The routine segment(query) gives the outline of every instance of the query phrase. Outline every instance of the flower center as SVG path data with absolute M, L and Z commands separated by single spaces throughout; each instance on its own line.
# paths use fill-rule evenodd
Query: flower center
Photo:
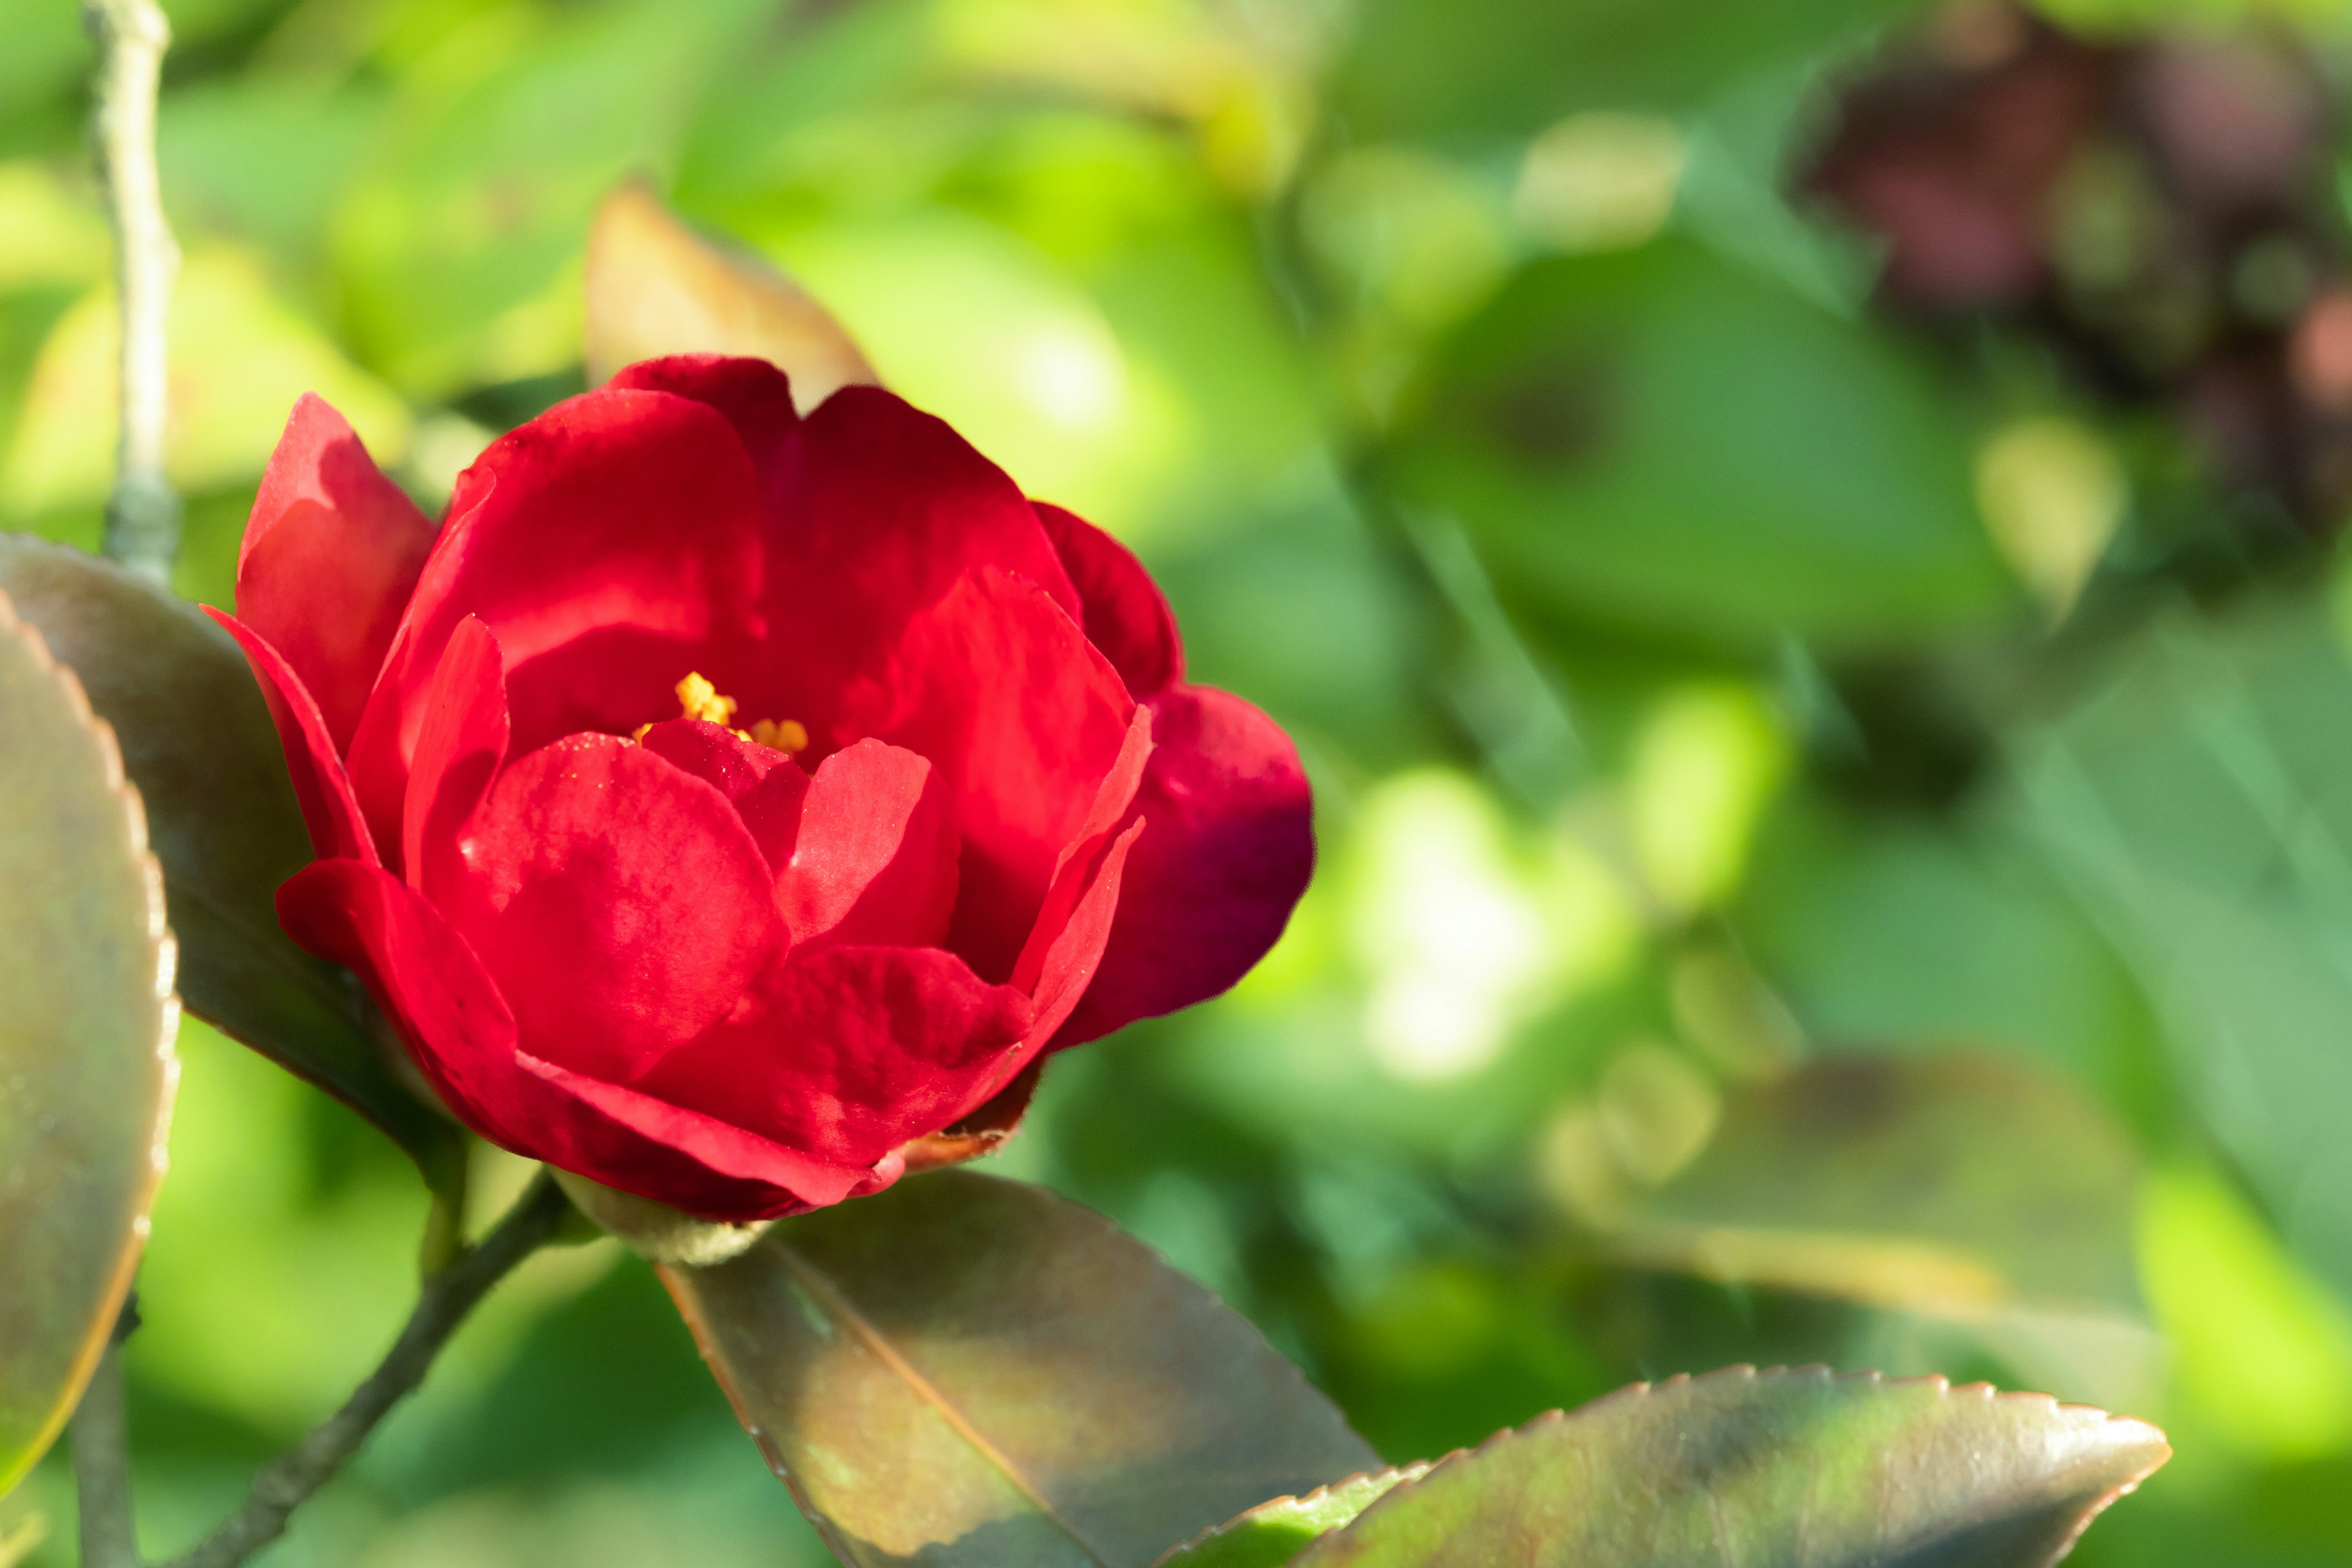
M 810 740 L 804 726 L 793 720 L 756 720 L 748 731 L 732 728 L 731 721 L 740 706 L 736 700 L 720 694 L 712 682 L 698 672 L 690 672 L 678 681 L 674 689 L 680 706 L 682 718 L 698 720 L 727 728 L 740 739 L 789 754 L 805 750 Z M 640 726 L 632 738 L 640 741 L 653 726 L 650 722 Z

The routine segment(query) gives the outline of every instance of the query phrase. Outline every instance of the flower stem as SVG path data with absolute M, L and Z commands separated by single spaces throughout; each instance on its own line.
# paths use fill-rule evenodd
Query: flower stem
M 121 1362 L 121 1344 L 137 1323 L 135 1303 L 127 1300 L 72 1416 L 70 1438 L 77 1483 L 81 1563 L 87 1568 L 140 1568 L 129 1466 L 127 1421 Z
M 170 40 L 170 26 L 156 0 L 83 0 L 84 20 L 101 47 L 93 132 L 105 176 L 117 246 L 117 278 L 121 323 L 121 419 L 117 479 L 106 508 L 105 553 L 158 585 L 167 586 L 179 540 L 180 503 L 163 473 L 168 398 L 168 309 L 180 257 L 163 209 L 157 164 L 155 131 L 161 64 Z
M 161 1568 L 235 1568 L 284 1532 L 291 1513 L 335 1476 L 394 1405 L 421 1383 L 437 1353 L 465 1317 L 499 1280 L 555 1234 L 568 1212 L 568 1201 L 544 1171 L 479 1246 L 426 1281 L 409 1320 L 383 1361 L 335 1414 L 260 1472 L 238 1511 L 198 1545 Z

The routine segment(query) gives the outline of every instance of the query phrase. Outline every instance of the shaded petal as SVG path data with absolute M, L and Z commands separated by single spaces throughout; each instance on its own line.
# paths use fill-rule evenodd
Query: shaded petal
M 380 862 L 369 825 L 362 816 L 352 784 L 318 707 L 298 675 L 271 644 L 235 618 L 207 605 L 205 612 L 236 638 L 246 654 L 276 725 L 297 797 L 316 854 L 321 858 L 348 858 L 373 866 Z
M 1013 483 L 947 426 L 878 388 L 854 386 L 836 392 L 796 427 L 772 516 L 764 575 L 766 649 L 719 681 L 751 716 L 796 720 L 808 727 L 822 753 L 875 732 L 845 720 L 837 700 L 851 680 L 876 668 L 900 640 L 908 622 L 974 571 L 992 567 L 1024 579 L 1076 619 L 1080 604 L 1036 514 Z
M 425 715 L 407 786 L 402 819 L 402 868 L 411 888 L 427 888 L 426 866 L 434 863 L 433 883 L 443 884 L 457 868 L 453 862 L 461 840 L 507 755 L 509 730 L 500 652 L 494 637 L 478 617 L 467 616 L 449 640 L 425 700 Z
M 1182 679 L 1183 648 L 1175 618 L 1163 595 L 1138 558 L 1112 536 L 1065 509 L 1044 501 L 1034 504 L 1079 595 L 1087 638 L 1108 658 L 1138 700 L 1148 698 Z
M 315 700 L 339 752 L 347 747 L 435 538 L 435 526 L 399 487 L 382 474 L 344 417 L 317 395 L 307 393 L 297 402 L 262 479 L 239 549 L 236 593 L 238 616 L 281 653 Z
M 1294 745 L 1279 726 L 1252 704 L 1215 689 L 1187 686 L 1155 698 L 1155 748 L 1134 805 L 1152 824 L 1128 863 L 1117 916 L 1099 971 L 1053 1044 L 1058 1048 L 1099 1037 L 1132 1020 L 1187 1006 L 1230 987 L 1275 943 L 1311 875 L 1315 856 L 1310 791 Z
M 1013 1058 L 1034 1021 L 1027 999 L 1006 987 L 987 985 L 955 956 L 937 949 L 832 947 L 793 954 L 761 976 L 726 1022 L 662 1059 L 636 1086 L 665 1100 L 711 1110 L 778 1142 L 841 1166 L 871 1167 L 909 1140 L 949 1124 L 1020 1069 Z
M 958 899 L 948 943 L 986 978 L 1004 978 L 1034 924 L 1060 856 L 1079 834 L 1102 781 L 1122 752 L 1135 706 L 1118 676 L 1073 620 L 1040 589 L 998 571 L 969 576 L 913 621 L 879 675 L 847 692 L 844 705 L 859 731 L 927 757 L 950 785 L 962 847 Z
M 746 1221 L 825 1204 L 885 1183 L 876 1172 L 841 1172 L 698 1114 L 647 1104 L 646 1096 L 582 1077 L 519 1052 L 514 1017 L 475 952 L 428 902 L 389 873 L 349 860 L 322 860 L 307 868 L 281 888 L 278 900 L 281 922 L 306 951 L 352 968 L 368 986 L 436 1093 L 467 1126 L 503 1147 L 707 1217 Z
M 783 943 L 768 868 L 734 809 L 719 791 L 641 747 L 614 737 L 582 735 L 561 741 L 512 763 L 499 778 L 464 843 L 457 875 L 426 891 L 479 953 L 515 1012 L 524 1049 L 593 1078 L 630 1079 L 664 1051 L 698 1035 L 723 1016 Z
M 350 750 L 355 786 L 373 825 L 397 813 L 422 718 L 421 698 L 444 646 L 464 616 L 478 615 L 495 635 L 505 657 L 515 750 L 523 752 L 577 731 L 630 733 L 644 721 L 676 711 L 672 687 L 713 637 L 753 637 L 758 628 L 760 502 L 755 472 L 732 426 L 709 405 L 667 393 L 608 388 L 569 400 L 500 438 L 460 478 L 446 525 L 426 564 Z
M 795 943 L 935 946 L 946 933 L 956 898 L 959 841 L 948 784 L 924 757 L 878 741 L 866 740 L 835 753 L 820 764 L 808 789 L 790 863 L 778 879 L 779 904 Z
M 1097 857 L 1070 864 L 1048 902 L 1053 919 L 1041 919 L 1019 966 L 1037 973 L 1031 994 L 1036 1016 L 1032 1033 L 1024 1042 L 1024 1055 L 1042 1049 L 1068 1019 L 1096 978 L 1121 903 L 1125 867 L 1139 838 L 1148 839 L 1147 818 L 1138 817 Z M 1077 889 L 1064 915 L 1057 908 L 1065 886 Z

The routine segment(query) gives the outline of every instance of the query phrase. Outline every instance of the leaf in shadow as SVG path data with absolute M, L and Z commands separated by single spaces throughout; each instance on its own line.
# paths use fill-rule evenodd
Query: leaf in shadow
M 1563 1415 L 1554 1413 L 1442 1461 L 1420 1480 L 1396 1488 L 1345 1528 L 1318 1539 L 1293 1560 L 1297 1568 L 1479 1568 L 1503 1562 L 1533 1568 L 2040 1568 L 2062 1558 L 2092 1518 L 2170 1457 L 2162 1435 L 2147 1424 L 2034 1394 L 1998 1394 L 1983 1384 L 1952 1389 L 1941 1377 L 1885 1382 L 1874 1373 L 1737 1367 L 1701 1377 L 1632 1386 Z
M 278 886 L 313 858 L 273 725 L 246 659 L 228 637 L 191 605 L 81 552 L 23 535 L 0 535 L 0 587 L 78 679 L 119 740 L 124 770 L 142 795 L 180 950 L 179 986 L 191 1011 L 354 1107 L 400 1143 L 432 1178 L 453 1169 L 462 1145 L 457 1126 L 403 1079 L 373 1005 L 348 973 L 301 951 L 279 929 L 273 902 Z
M 1744 1285 L 1830 1297 L 1959 1324 L 2033 1380 L 2115 1403 L 2151 1397 L 2161 1374 L 2162 1343 L 2145 1322 L 2132 1249 L 2139 1171 L 2128 1137 L 2104 1108 L 2060 1077 L 2009 1057 L 1958 1050 L 1918 1056 L 1828 1056 L 1733 1100 L 1710 1143 L 1691 1167 L 1612 1216 L 1604 1247 L 1618 1261 Z
M 797 405 L 804 413 L 844 384 L 878 384 L 878 378 L 845 330 L 821 304 L 765 260 L 742 250 L 719 246 L 683 224 L 643 182 L 632 181 L 615 189 L 602 204 L 591 232 L 586 260 L 585 357 L 591 383 L 601 383 L 630 363 L 676 353 L 717 353 L 765 358 L 785 370 Z
M 747 1428 L 842 1560 L 866 1568 L 911 1563 L 952 1568 L 1146 1568 L 1169 1548 L 1264 1500 L 1378 1466 L 1378 1457 L 1246 1321 L 1100 1216 L 1036 1187 L 959 1171 L 908 1179 L 885 1194 L 780 1224 L 741 1258 L 710 1269 L 664 1268 L 664 1278 Z
M 163 1170 L 176 1067 L 173 1047 L 178 1016 L 161 874 L 148 850 L 145 820 L 107 725 L 94 717 L 79 686 L 0 595 L 0 1493 L 15 1485 L 57 1436 L 112 1331 L 146 1234 L 148 1211 Z

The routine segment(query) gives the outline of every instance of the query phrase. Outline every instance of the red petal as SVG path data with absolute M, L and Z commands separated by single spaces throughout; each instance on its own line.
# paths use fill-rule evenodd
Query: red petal
M 842 1195 L 884 1184 L 877 1172 L 840 1172 L 694 1112 L 656 1106 L 627 1089 L 590 1080 L 517 1051 L 514 1016 L 474 951 L 429 903 L 389 874 L 351 860 L 322 860 L 289 879 L 277 898 L 281 922 L 306 950 L 355 970 L 374 995 L 434 1089 L 463 1122 L 503 1147 L 710 1218 L 749 1220 L 837 1201 Z
M 784 935 L 773 906 L 769 870 L 740 817 L 718 790 L 640 747 L 610 736 L 581 735 L 559 742 L 512 763 L 499 778 L 463 847 L 462 874 L 427 891 L 482 957 L 515 1011 L 523 1049 L 597 1079 L 629 1079 L 661 1054 L 717 1023 L 782 946 Z
M 948 785 L 925 757 L 868 739 L 830 756 L 817 768 L 803 807 L 795 847 L 778 884 L 779 904 L 797 946 L 821 941 L 835 944 L 935 946 L 945 934 L 955 902 L 959 843 Z
M 1162 594 L 1137 556 L 1108 533 L 1063 508 L 1037 501 L 1034 506 L 1082 601 L 1084 626 L 1090 641 L 1109 659 L 1137 700 L 1148 698 L 1182 679 L 1183 652 L 1174 616 Z
M 272 645 L 234 617 L 205 605 L 205 612 L 238 641 L 248 659 L 276 725 L 290 776 L 315 853 L 321 858 L 348 858 L 373 866 L 380 863 L 369 826 L 362 815 L 348 775 L 317 706 L 299 677 Z
M 1314 864 L 1311 795 L 1294 745 L 1274 721 L 1244 700 L 1213 689 L 1187 686 L 1155 698 L 1156 745 L 1134 807 L 1152 824 L 1129 860 L 1116 919 L 1099 971 L 1054 1043 L 1057 1048 L 1099 1037 L 1134 1019 L 1187 1006 L 1230 987 L 1274 944 L 1307 882 Z
M 451 859 L 507 754 L 509 734 L 500 651 L 495 638 L 478 618 L 467 616 L 450 638 L 425 699 L 425 715 L 407 786 L 402 821 L 403 868 L 409 885 L 421 890 L 428 885 L 425 868 L 437 858 L 433 880 L 440 886 L 457 869 Z
M 1102 781 L 1121 753 L 1135 707 L 1115 672 L 1079 628 L 1041 589 L 993 570 L 966 579 L 913 621 L 881 674 L 845 695 L 845 710 L 864 732 L 921 754 L 941 772 L 951 790 L 962 844 L 959 895 L 948 943 L 986 978 L 1006 976 L 1034 923 L 1061 853 L 1079 836 Z
M 605 384 L 608 388 L 667 392 L 706 404 L 728 418 L 761 475 L 762 494 L 772 498 L 780 480 L 788 442 L 798 421 L 786 374 L 767 360 L 711 354 L 682 354 L 645 361 L 623 368 Z
M 1098 856 L 1071 863 L 1048 901 L 1050 919 L 1042 918 L 1017 967 L 1037 974 L 1031 994 L 1037 1017 L 1024 1047 L 1029 1055 L 1043 1047 L 1076 1009 L 1097 974 L 1122 900 L 1125 868 L 1139 837 L 1148 841 L 1148 818 L 1138 817 Z M 1063 912 L 1066 887 L 1074 890 Z
M 720 725 L 696 719 L 676 719 L 653 724 L 639 740 L 643 747 L 715 787 L 731 802 L 738 801 L 779 767 L 797 771 L 788 754 L 741 738 Z
M 498 440 L 460 479 L 447 524 L 427 563 L 352 746 L 352 774 L 373 824 L 397 812 L 422 717 L 421 698 L 444 646 L 464 616 L 478 615 L 496 636 L 506 659 L 515 750 L 522 752 L 581 730 L 628 733 L 647 719 L 676 710 L 672 686 L 713 637 L 750 636 L 759 591 L 759 504 L 754 469 L 730 424 L 706 404 L 665 393 L 604 389 L 568 401 Z
M 709 1034 L 665 1058 L 638 1085 L 667 1100 L 710 1110 L 765 1137 L 836 1165 L 870 1166 L 912 1138 L 944 1127 L 1020 1068 L 1012 1058 L 1033 1021 L 1028 1001 L 1009 988 L 987 985 L 954 956 L 936 949 L 831 947 L 793 954 L 757 981 L 740 1009 Z
M 930 606 L 971 572 L 991 566 L 1025 579 L 1076 618 L 1078 600 L 1036 514 L 1010 479 L 943 424 L 877 388 L 856 386 L 837 391 L 798 426 L 773 511 L 764 577 L 768 641 L 757 662 L 739 670 L 704 669 L 752 716 L 797 720 L 827 752 L 874 731 L 844 721 L 836 703 L 850 681 L 874 671 L 898 642 L 910 617 Z
M 347 747 L 433 542 L 435 527 L 401 489 L 383 475 L 342 416 L 313 394 L 299 399 L 266 470 L 239 549 L 236 603 L 240 617 L 280 652 L 315 699 L 339 752 Z

